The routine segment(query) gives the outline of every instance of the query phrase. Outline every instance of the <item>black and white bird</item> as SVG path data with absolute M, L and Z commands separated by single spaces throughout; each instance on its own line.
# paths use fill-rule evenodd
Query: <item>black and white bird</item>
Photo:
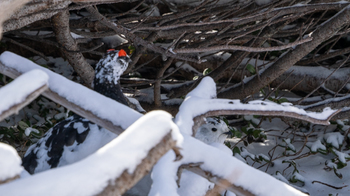
M 38 173 L 49 169 L 71 164 L 83 159 L 93 153 L 118 136 L 118 135 L 111 132 L 91 122 L 87 119 L 75 114 L 68 118 L 58 123 L 53 127 L 35 144 L 29 147 L 22 161 L 23 167 L 31 174 Z M 122 93 L 119 81 L 120 77 L 127 67 L 130 59 L 124 50 L 109 50 L 105 56 L 97 64 L 95 71 L 95 77 L 93 85 L 94 90 L 123 104 L 128 105 L 126 99 Z M 207 118 L 206 123 L 199 128 L 195 137 L 207 144 L 218 143 L 222 144 L 227 137 L 229 132 L 228 128 L 224 121 L 216 118 Z M 147 195 L 150 189 L 152 182 L 149 174 L 132 189 L 125 195 Z
M 117 135 L 76 114 L 58 123 L 53 127 L 35 144 L 29 147 L 22 161 L 23 167 L 31 174 L 66 165 L 76 162 L 95 152 L 100 148 L 115 138 Z M 119 82 L 119 78 L 128 66 L 130 59 L 124 50 L 116 50 L 112 49 L 107 51 L 107 53 L 97 64 L 95 70 L 95 76 L 93 84 L 94 90 L 110 98 L 123 104 L 128 105 L 127 101 L 122 92 Z

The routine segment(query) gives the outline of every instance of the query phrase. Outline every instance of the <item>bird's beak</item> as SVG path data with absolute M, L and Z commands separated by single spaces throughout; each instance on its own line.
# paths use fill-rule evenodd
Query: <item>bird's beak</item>
M 131 61 L 131 59 L 127 56 L 120 56 L 122 57 L 118 57 L 123 60 L 127 63 L 130 63 Z
M 226 135 L 230 138 L 234 137 L 233 136 L 233 133 L 230 131 L 222 133 Z

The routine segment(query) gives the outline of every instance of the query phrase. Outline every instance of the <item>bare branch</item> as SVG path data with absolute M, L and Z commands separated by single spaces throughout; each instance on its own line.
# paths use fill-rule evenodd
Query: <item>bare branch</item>
M 346 24 L 350 21 L 350 7 L 346 7 L 333 17 L 328 20 L 318 27 L 319 28 L 312 33 L 313 40 L 307 43 L 297 46 L 296 49 L 289 52 L 285 55 L 280 58 L 271 66 L 264 71 L 260 76 L 261 82 L 259 80 L 256 76 L 245 85 L 244 90 L 240 85 L 234 88 L 228 89 L 217 96 L 222 97 L 243 98 L 255 92 L 270 83 L 296 63 L 299 60 L 310 52 L 314 49 L 320 44 L 332 36 L 339 31 L 342 26 Z
M 192 62 L 195 62 L 200 63 L 201 61 L 194 58 L 180 55 L 177 55 L 167 51 L 166 49 L 159 47 L 151 43 L 146 41 L 132 33 L 124 27 L 120 25 L 118 25 L 110 21 L 98 12 L 95 8 L 91 7 L 87 7 L 86 9 L 96 18 L 103 24 L 116 31 L 116 33 L 125 35 L 127 39 L 132 40 L 133 43 L 136 43 L 141 45 L 147 48 L 163 55 L 166 56 L 178 59 L 185 60 Z
M 70 11 L 66 10 L 59 13 L 52 18 L 53 26 L 56 36 L 56 38 L 59 44 L 68 50 L 79 51 L 79 47 L 77 43 L 70 33 L 69 24 L 69 12 Z M 72 53 L 68 52 L 64 50 L 60 50 L 67 58 L 70 64 L 82 79 L 86 86 L 90 88 L 94 78 L 94 71 L 90 64 L 86 61 L 84 57 L 80 52 Z
M 189 53 L 208 52 L 218 51 L 233 50 L 243 51 L 252 52 L 258 52 L 277 51 L 283 50 L 311 41 L 312 39 L 312 37 L 308 37 L 308 38 L 303 39 L 292 43 L 280 46 L 259 48 L 249 47 L 243 46 L 225 45 L 215 46 L 203 48 L 188 48 L 174 49 L 173 51 L 176 53 Z

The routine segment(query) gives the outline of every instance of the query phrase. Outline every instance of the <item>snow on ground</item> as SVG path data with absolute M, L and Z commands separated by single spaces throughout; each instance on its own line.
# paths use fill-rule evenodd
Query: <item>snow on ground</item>
M 267 162 L 258 163 L 248 158 L 247 161 L 249 165 L 253 165 L 260 170 L 272 175 L 285 182 L 290 183 L 288 180 L 292 178 L 296 174 L 298 178 L 303 180 L 303 183 L 298 182 L 293 186 L 301 190 L 306 191 L 312 196 L 327 195 L 333 195 L 344 196 L 349 195 L 350 191 L 349 180 L 350 182 L 350 171 L 347 167 L 337 171 L 342 174 L 342 179 L 338 178 L 334 173 L 334 171 L 326 169 L 327 161 L 330 167 L 337 165 L 329 161 L 335 157 L 332 153 L 325 155 L 320 154 L 320 153 L 293 160 L 295 158 L 311 151 L 316 152 L 317 148 L 325 149 L 324 145 L 322 145 L 318 137 L 309 137 L 309 143 L 307 144 L 311 149 L 305 147 L 300 153 L 293 156 L 285 157 L 286 150 L 281 146 L 272 151 L 271 151 L 275 146 L 283 143 L 282 138 L 286 137 L 289 133 L 285 131 L 286 124 L 281 121 L 274 118 L 271 123 L 267 120 L 263 122 L 261 127 L 267 130 L 271 130 L 271 126 L 273 131 L 267 132 L 267 140 L 262 143 L 260 142 L 256 143 L 252 143 L 247 146 L 241 143 L 236 146 L 239 147 L 243 147 L 250 153 L 254 155 L 261 153 L 267 154 L 270 151 L 273 157 L 273 165 L 261 166 Z M 301 149 L 304 143 L 302 142 L 293 142 L 294 145 L 297 152 Z M 292 159 L 295 163 L 299 172 L 300 173 L 293 173 L 295 172 L 294 167 L 290 165 L 290 162 L 283 162 L 286 161 L 292 161 Z M 314 181 L 318 181 L 337 187 L 344 187 L 340 189 L 335 189 L 325 185 L 316 182 L 312 183 Z M 332 132 L 332 129 L 327 130 L 327 132 Z M 340 138 L 334 138 L 334 140 L 338 140 Z M 278 129 L 275 127 L 281 127 Z
M 71 81 L 51 71 L 36 64 L 29 60 L 10 52 L 5 52 L 0 55 L 0 62 L 7 66 L 16 70 L 20 72 L 20 73 L 24 73 L 34 69 L 39 69 L 43 71 L 49 75 L 49 85 L 50 89 L 71 102 L 84 108 L 87 110 L 92 112 L 101 118 L 110 120 L 114 125 L 120 125 L 124 130 L 128 127 L 139 118 L 141 117 L 141 114 L 133 110 L 128 107 L 118 103 L 113 100 L 91 90 L 81 85 Z
M 12 178 L 18 175 L 22 172 L 23 168 L 21 165 L 21 159 L 18 155 L 16 150 L 11 146 L 3 143 L 0 143 L 0 181 L 4 181 L 4 180 Z M 1 196 L 2 194 L 0 190 Z
M 132 174 L 136 167 L 147 155 L 149 150 L 162 140 L 163 137 L 171 131 L 173 139 L 177 141 L 177 146 L 180 147 L 183 139 L 176 125 L 173 123 L 171 115 L 162 111 L 153 111 L 142 117 L 118 137 L 100 149 L 95 153 L 83 160 L 71 165 L 59 168 L 52 169 L 26 178 L 17 180 L 8 184 L 0 185 L 0 193 L 3 195 L 20 196 L 25 195 L 32 196 L 49 195 L 53 196 L 90 195 L 95 195 L 99 193 L 113 180 L 125 170 Z
M 28 73 L 22 75 L 10 83 L 1 88 L 0 89 L 0 114 L 5 111 L 17 104 L 23 102 L 26 98 L 28 96 L 36 90 L 43 86 L 43 85 L 48 84 L 48 80 L 49 80 L 48 76 L 45 72 L 36 69 L 36 70 L 29 71 Z

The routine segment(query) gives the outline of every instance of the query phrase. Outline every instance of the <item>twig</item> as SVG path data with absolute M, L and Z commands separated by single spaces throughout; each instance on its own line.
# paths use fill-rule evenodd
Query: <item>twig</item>
M 9 38 L 3 37 L 2 41 L 3 40 L 8 41 L 19 46 L 28 50 L 38 55 L 47 61 L 49 61 L 49 59 L 42 53 L 30 47 L 20 43 L 14 40 Z
M 174 54 L 170 52 L 167 52 L 166 50 L 146 41 L 139 37 L 133 34 L 128 30 L 124 27 L 120 25 L 116 25 L 116 24 L 108 20 L 95 9 L 96 8 L 90 7 L 86 7 L 87 11 L 89 12 L 103 24 L 117 32 L 119 34 L 124 34 L 127 38 L 131 40 L 135 43 L 139 44 L 147 48 L 163 55 L 166 56 L 178 59 L 185 60 L 192 62 L 200 63 L 201 61 L 191 57 L 179 55 Z
M 341 189 L 346 187 L 349 185 L 346 185 L 339 187 L 334 186 L 320 181 L 312 181 L 312 184 L 317 183 L 319 183 L 326 186 L 330 187 L 334 189 Z
M 320 85 L 307 95 L 305 96 L 297 102 L 297 105 L 300 105 L 302 102 L 304 100 L 310 96 L 315 92 L 323 85 L 324 85 L 325 82 L 338 70 L 346 63 L 350 56 L 349 54 L 348 57 L 336 68 L 338 69 L 334 69 L 332 73 L 326 78 L 324 79 Z
M 292 43 L 281 46 L 269 47 L 261 48 L 242 46 L 224 45 L 208 47 L 206 48 L 188 48 L 174 49 L 173 51 L 176 53 L 191 53 L 208 52 L 217 51 L 234 50 L 252 52 L 260 52 L 275 51 L 279 51 L 294 47 L 298 45 L 303 44 L 312 40 L 312 37 L 308 37 L 299 41 L 296 41 Z

